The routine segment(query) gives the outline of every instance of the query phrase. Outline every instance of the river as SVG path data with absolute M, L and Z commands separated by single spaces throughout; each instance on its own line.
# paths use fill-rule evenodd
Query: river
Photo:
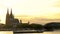
M 60 31 L 55 31 L 49 32 L 37 33 L 13 33 L 13 31 L 0 31 L 0 34 L 60 34 Z

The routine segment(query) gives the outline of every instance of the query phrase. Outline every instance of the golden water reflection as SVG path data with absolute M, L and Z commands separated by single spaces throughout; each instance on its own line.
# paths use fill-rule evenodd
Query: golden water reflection
M 0 34 L 60 34 L 60 31 L 55 31 L 49 32 L 37 33 L 13 33 L 13 31 L 0 31 Z
M 13 31 L 0 31 L 0 34 L 13 34 Z

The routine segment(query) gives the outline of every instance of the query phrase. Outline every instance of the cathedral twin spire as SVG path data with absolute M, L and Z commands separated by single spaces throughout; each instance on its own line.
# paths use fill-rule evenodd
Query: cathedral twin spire
M 7 15 L 9 15 L 9 9 L 7 9 Z
M 14 18 L 13 14 L 12 13 L 12 8 L 10 14 L 9 13 L 9 9 L 7 9 L 7 15 L 5 15 L 11 17 L 9 18 Z
M 6 20 L 6 24 L 9 25 L 14 25 L 15 23 L 19 23 L 19 21 L 15 19 L 13 14 L 12 13 L 12 8 L 9 15 L 9 9 L 7 9 Z
M 7 9 L 6 20 L 6 24 L 9 25 L 13 25 L 11 24 L 15 25 L 13 24 L 19 24 L 19 20 L 14 18 L 14 15 L 12 13 L 12 8 L 9 15 L 9 9 Z M 20 23 L 22 23 L 22 20 L 20 20 Z M 28 25 L 30 23 L 28 20 Z

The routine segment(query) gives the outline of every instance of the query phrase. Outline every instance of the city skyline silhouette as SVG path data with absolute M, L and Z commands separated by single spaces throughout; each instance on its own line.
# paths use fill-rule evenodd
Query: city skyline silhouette
M 22 20 L 23 23 L 27 23 L 29 20 L 31 23 L 44 24 L 49 22 L 60 22 L 60 19 L 59 18 L 53 18 L 53 19 L 52 18 L 42 17 L 42 16 L 39 17 L 38 16 L 35 17 L 35 16 L 30 16 L 30 15 L 29 16 L 28 15 L 20 15 L 21 14 L 17 15 L 17 17 L 15 15 L 12 8 L 11 9 L 7 8 L 7 11 L 10 14 L 12 12 L 13 15 L 14 15 L 14 18 L 18 19 L 18 20 Z M 6 14 L 4 19 L 5 19 L 5 21 L 4 22 L 6 23 Z M 6 13 L 7 14 L 7 13 Z M 18 18 L 17 17 L 18 17 Z M 1 20 L 1 19 L 0 20 Z M 3 20 L 2 20 L 3 21 Z M 0 22 L 1 22 L 1 21 Z M 24 21 L 25 21 L 25 22 Z M 2 23 L 3 23 L 3 22 Z
M 51 19 L 58 19 L 58 22 L 60 18 L 60 8 L 59 7 L 60 7 L 60 0 L 0 0 L 0 20 L 1 20 L 1 23 L 5 23 L 5 19 L 6 19 L 7 8 L 9 8 L 9 12 L 12 7 L 12 12 L 13 12 L 15 18 L 18 18 L 20 20 L 21 19 L 24 23 L 30 21 L 31 23 L 37 23 L 38 22 L 39 24 L 46 24 L 44 22 L 50 22 L 51 21 Z M 49 19 L 50 21 L 48 21 L 47 19 Z M 42 18 L 43 22 L 41 21 Z M 57 21 L 57 20 L 54 20 Z M 44 20 L 43 19 L 44 19 Z M 45 19 L 46 19 L 46 20 Z M 47 20 L 47 21 L 46 21 Z

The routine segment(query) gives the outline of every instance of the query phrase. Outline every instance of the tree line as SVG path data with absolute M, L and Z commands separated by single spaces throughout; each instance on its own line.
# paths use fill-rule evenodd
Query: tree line
M 21 29 L 26 30 L 42 30 L 49 31 L 60 30 L 60 22 L 51 22 L 44 25 L 38 24 L 30 24 L 24 23 L 16 25 L 16 27 L 14 27 L 10 25 L 6 25 L 0 24 L 0 29 L 14 29 L 23 30 Z

